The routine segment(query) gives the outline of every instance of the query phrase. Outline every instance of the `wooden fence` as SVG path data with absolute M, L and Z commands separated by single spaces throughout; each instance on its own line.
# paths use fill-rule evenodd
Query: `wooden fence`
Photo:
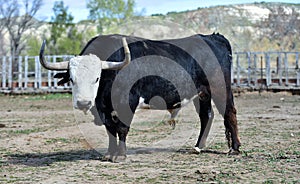
M 233 55 L 233 61 L 231 73 L 232 77 L 232 86 L 239 88 L 264 89 L 287 90 L 300 90 L 300 81 L 299 52 L 235 52 Z M 41 67 L 38 56 L 20 56 L 13 61 L 11 57 L 5 56 L 0 57 L 0 92 L 5 93 L 29 93 L 52 92 L 70 92 L 72 87 L 68 83 L 63 86 L 57 86 L 57 79 L 52 78 L 56 73 L 56 71 L 49 71 Z M 55 62 L 71 58 L 72 56 L 68 55 L 60 56 L 47 56 L 48 61 Z
M 300 90 L 300 79 L 299 56 L 299 52 L 235 52 L 233 58 L 232 78 L 232 82 L 233 86 L 238 87 L 248 87 L 256 89 L 263 89 L 286 90 Z
M 12 57 L 4 56 L 0 58 L 2 60 L 1 64 L 0 81 L 0 92 L 5 93 L 26 93 L 55 92 L 67 92 L 71 90 L 71 87 L 68 83 L 63 86 L 57 86 L 57 80 L 52 77 L 58 72 L 44 69 L 40 64 L 39 56 L 21 56 L 12 61 Z M 46 56 L 47 60 L 54 63 L 58 61 L 69 59 L 74 56 L 66 55 L 61 55 L 57 56 Z

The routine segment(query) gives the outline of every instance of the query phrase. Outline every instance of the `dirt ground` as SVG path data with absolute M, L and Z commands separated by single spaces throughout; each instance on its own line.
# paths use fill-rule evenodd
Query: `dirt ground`
M 235 94 L 235 101 L 238 112 L 238 121 L 242 145 L 240 156 L 231 156 L 227 154 L 228 150 L 225 138 L 222 118 L 217 113 L 207 142 L 207 147 L 199 154 L 192 154 L 191 151 L 198 135 L 199 121 L 192 105 L 185 108 L 179 114 L 176 128 L 172 129 L 166 122 L 169 116 L 166 111 L 158 111 L 140 110 L 136 113 L 128 139 L 128 155 L 125 163 L 114 163 L 101 161 L 101 156 L 107 147 L 106 142 L 107 138 L 103 127 L 97 127 L 84 116 L 73 112 L 71 95 L 67 94 L 62 95 L 10 96 L 0 95 L 0 183 L 124 183 L 300 183 L 300 96 L 283 93 L 252 92 L 248 93 Z

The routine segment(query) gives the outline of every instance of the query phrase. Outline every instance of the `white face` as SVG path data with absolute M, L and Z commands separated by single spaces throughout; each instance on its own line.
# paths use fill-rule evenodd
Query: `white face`
M 102 69 L 102 65 L 100 60 L 97 56 L 93 55 L 87 55 L 83 56 L 78 56 L 71 59 L 69 63 L 70 80 L 72 83 L 73 107 L 86 112 L 91 109 L 91 107 L 95 105 L 95 100 L 97 93 L 98 88 Z

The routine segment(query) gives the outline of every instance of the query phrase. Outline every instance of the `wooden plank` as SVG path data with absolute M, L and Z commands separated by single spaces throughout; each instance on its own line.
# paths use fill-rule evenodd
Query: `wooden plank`
M 22 88 L 22 56 L 19 56 L 18 59 L 18 88 Z
M 12 88 L 12 74 L 13 76 L 12 71 L 12 57 L 9 57 L 8 70 L 8 87 L 11 88 Z
M 283 81 L 282 80 L 282 62 L 281 53 L 279 52 L 278 54 L 277 67 L 279 78 L 279 85 L 282 85 Z
M 237 86 L 240 86 L 240 68 L 239 59 L 239 55 L 238 53 L 236 61 L 237 75 Z
M 54 78 L 54 87 L 56 90 L 57 86 L 57 80 L 58 79 Z M 53 56 L 53 63 L 56 63 L 56 56 Z M 53 75 L 54 73 L 54 76 L 57 72 L 58 71 L 54 71 Z
M 38 87 L 38 67 L 39 59 L 37 55 L 35 58 L 35 75 L 34 84 L 34 88 L 37 89 Z
M 48 88 L 51 88 L 52 87 L 51 82 L 52 84 L 52 76 L 51 75 L 52 71 L 50 70 L 48 70 L 47 72 L 48 76 L 47 74 L 48 78 Z M 49 55 L 48 57 L 48 61 L 51 61 L 51 57 Z
M 297 73 L 296 86 L 299 87 L 300 87 L 300 70 L 298 69 Z
M 2 59 L 2 88 L 6 88 L 6 74 L 7 76 L 6 67 L 6 56 L 3 56 Z
M 287 53 L 284 53 L 284 62 L 285 76 L 285 85 L 289 85 L 289 77 L 288 64 L 288 60 Z
M 266 67 L 266 86 L 270 86 L 271 84 L 272 77 L 271 74 L 270 57 L 269 53 L 265 53 Z
M 257 55 L 255 52 L 253 57 L 255 58 L 253 58 L 254 64 L 253 62 L 254 68 L 254 73 L 253 78 L 254 82 L 254 86 L 257 87 L 257 74 L 256 76 L 257 70 Z
M 297 72 L 296 86 L 298 86 L 299 88 L 300 84 L 300 75 L 299 60 L 299 52 L 297 52 L 296 55 L 296 64 L 295 68 Z
M 251 84 L 251 56 L 250 52 L 247 52 L 246 57 L 247 57 L 248 65 L 248 70 L 247 81 L 249 87 Z
M 38 76 L 38 88 L 42 88 L 42 75 L 41 66 L 40 62 L 38 62 L 37 62 Z M 39 57 L 38 60 L 39 61 Z
M 28 56 L 25 56 L 24 59 L 24 88 L 26 89 L 28 86 Z
M 232 62 L 231 65 L 231 83 L 233 86 L 234 82 L 234 68 L 232 67 L 234 67 Z

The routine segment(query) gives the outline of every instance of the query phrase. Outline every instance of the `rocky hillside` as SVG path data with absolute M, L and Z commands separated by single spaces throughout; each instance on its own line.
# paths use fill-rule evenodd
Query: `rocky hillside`
M 255 50 L 259 51 L 274 50 L 283 50 L 300 51 L 300 4 L 268 3 L 263 3 L 246 4 L 223 6 L 217 6 L 206 8 L 199 8 L 196 10 L 181 12 L 170 12 L 165 15 L 159 14 L 148 17 L 139 17 L 135 20 L 124 25 L 112 28 L 106 31 L 106 33 L 122 33 L 156 39 L 167 38 L 173 38 L 186 36 L 195 33 L 210 34 L 213 32 L 218 32 L 225 35 L 231 42 L 235 51 L 240 51 Z

